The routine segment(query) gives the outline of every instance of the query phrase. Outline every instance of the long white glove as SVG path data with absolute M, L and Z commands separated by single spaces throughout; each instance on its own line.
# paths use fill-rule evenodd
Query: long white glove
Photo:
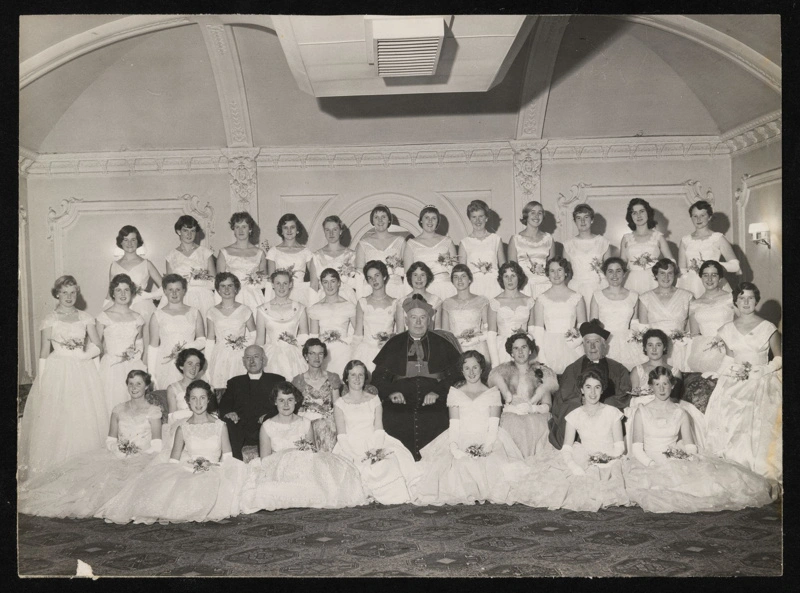
M 148 350 L 146 358 L 147 358 L 146 362 L 147 368 L 149 373 L 155 377 L 156 372 L 158 367 L 158 358 L 159 346 L 150 346 Z M 161 386 L 156 386 L 156 388 L 161 388 Z
M 118 443 L 118 439 L 107 435 L 106 440 L 106 449 L 119 459 L 123 459 L 127 456 L 123 452 L 119 450 Z
M 727 272 L 735 273 L 739 273 L 741 269 L 740 267 L 740 263 L 738 259 L 734 259 L 722 262 L 719 262 L 722 266 Z
M 198 337 L 191 342 L 187 343 L 182 349 L 194 348 L 199 350 L 203 350 L 206 344 L 206 337 Z
M 647 466 L 653 465 L 655 462 L 645 453 L 642 442 L 637 442 L 632 444 L 632 451 L 634 458 L 638 460 L 642 465 Z
M 624 453 L 625 448 L 624 441 L 615 441 L 613 444 L 613 452 L 615 457 L 619 457 L 623 455 Z
M 145 453 L 159 453 L 162 449 L 162 439 L 151 439 L 149 449 Z
M 487 434 L 484 441 L 483 446 L 485 452 L 489 454 L 492 450 L 497 438 L 499 429 L 499 417 L 490 417 L 488 427 Z
M 361 335 L 353 335 L 351 338 L 350 344 L 351 348 L 351 352 L 355 352 L 356 348 L 361 344 L 365 336 Z
M 39 358 L 38 360 L 37 373 L 37 378 L 41 378 L 42 377 L 46 367 L 46 358 Z
M 450 419 L 448 432 L 449 444 L 449 448 L 452 454 L 455 459 L 461 459 L 467 456 L 466 452 L 461 450 L 459 446 L 460 428 L 460 419 Z
M 343 454 L 353 460 L 356 460 L 357 457 L 347 434 L 345 433 L 339 433 L 337 436 L 337 442 L 340 447 Z
M 229 461 L 233 459 L 232 452 L 226 452 L 228 453 L 223 453 L 221 457 L 221 462 L 224 463 Z
M 497 340 L 497 331 L 487 331 L 486 336 L 487 341 L 487 345 L 489 352 L 492 365 L 495 366 L 499 364 L 499 354 Z
M 768 372 L 776 372 L 782 369 L 782 356 L 777 356 L 767 364 Z
M 207 360 L 210 360 L 213 352 L 216 345 L 216 340 L 206 339 L 204 353 Z
M 101 352 L 97 345 L 92 342 L 90 342 L 86 350 L 78 353 L 77 359 L 87 360 L 100 356 Z
M 572 445 L 563 445 L 561 449 L 561 454 L 563 459 L 567 466 L 570 470 L 573 475 L 580 476 L 585 475 L 585 470 L 578 465 L 574 460 L 572 456 L 573 449 Z
M 385 443 L 386 433 L 383 429 L 379 429 L 374 431 L 370 437 L 369 441 L 369 445 L 370 449 L 377 449 L 383 447 Z
M 534 404 L 530 406 L 533 413 L 537 413 L 544 414 L 549 413 L 550 409 L 550 404 Z

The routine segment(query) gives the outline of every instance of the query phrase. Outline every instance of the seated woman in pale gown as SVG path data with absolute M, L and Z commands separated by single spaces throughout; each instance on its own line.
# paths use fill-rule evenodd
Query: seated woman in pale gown
M 511 360 L 511 356 L 506 352 L 505 345 L 507 339 L 516 333 L 525 333 L 534 323 L 534 311 L 535 299 L 527 296 L 522 292 L 527 283 L 527 277 L 517 262 L 509 261 L 501 266 L 497 276 L 497 281 L 503 289 L 502 293 L 489 301 L 487 343 L 492 365 L 495 366 Z
M 754 283 L 742 282 L 733 293 L 733 300 L 738 312 L 737 319 L 722 326 L 718 333 L 726 348 L 726 355 L 718 369 L 719 379 L 710 399 L 705 413 L 707 430 L 707 453 L 740 463 L 773 482 L 782 483 L 782 353 L 781 336 L 776 326 L 756 313 L 756 306 L 761 297 L 758 287 Z M 770 350 L 775 358 L 769 361 Z
M 687 371 L 704 373 L 716 372 L 725 354 L 725 343 L 716 336 L 722 326 L 734 319 L 734 307 L 730 292 L 726 292 L 720 284 L 724 276 L 724 267 L 718 261 L 710 260 L 701 263 L 699 273 L 706 292 L 689 303 L 689 324 L 692 338 L 686 362 Z
M 364 488 L 370 498 L 382 504 L 400 504 L 410 502 L 411 497 L 410 491 L 420 476 L 412 454 L 401 442 L 384 431 L 382 419 L 383 408 L 376 388 L 368 383 L 371 375 L 362 361 L 352 360 L 345 366 L 343 379 L 347 391 L 335 402 L 334 411 L 338 436 L 334 453 L 347 458 L 358 467 Z
M 472 232 L 461 240 L 458 250 L 458 259 L 460 263 L 468 265 L 473 273 L 474 279 L 472 289 L 474 293 L 489 299 L 496 297 L 502 290 L 496 283 L 497 269 L 506 262 L 502 239 L 495 233 L 488 231 L 486 227 L 490 210 L 487 204 L 481 200 L 472 200 L 467 207 L 467 215 L 472 226 Z
M 365 264 L 371 261 L 380 261 L 386 265 L 389 277 L 385 284 L 386 294 L 393 298 L 403 298 L 410 292 L 410 288 L 405 282 L 404 253 L 406 233 L 391 232 L 389 229 L 392 224 L 392 213 L 386 205 L 376 205 L 370 213 L 370 222 L 374 227 L 362 236 L 356 247 L 356 256 L 355 265 L 359 270 L 363 270 Z M 360 292 L 361 296 L 368 296 L 373 289 L 368 279 L 363 277 L 364 284 Z
M 129 480 L 139 474 L 161 448 L 161 409 L 146 402 L 145 393 L 151 386 L 150 376 L 142 370 L 133 370 L 128 373 L 126 381 L 129 400 L 118 404 L 113 408 L 105 447 L 90 450 L 71 458 L 66 462 L 35 478 L 21 484 L 18 495 L 18 512 L 37 516 L 86 518 L 91 517 L 107 501 L 117 494 Z
M 628 204 L 625 218 L 629 227 L 633 232 L 623 235 L 620 245 L 620 257 L 627 262 L 629 272 L 625 282 L 625 287 L 641 295 L 657 287 L 657 283 L 650 271 L 659 259 L 671 257 L 671 252 L 664 236 L 660 231 L 656 229 L 655 211 L 646 200 L 639 198 L 633 198 Z
M 533 308 L 533 336 L 540 348 L 540 362 L 546 364 L 557 374 L 561 374 L 567 366 L 583 355 L 583 344 L 577 328 L 586 320 L 586 308 L 582 297 L 579 293 L 568 288 L 566 283 L 571 277 L 571 266 L 568 260 L 561 257 L 547 261 L 547 271 L 552 287 L 540 295 Z
M 206 376 L 213 389 L 225 389 L 229 378 L 243 374 L 242 357 L 245 349 L 250 343 L 247 332 L 253 332 L 256 327 L 250 307 L 235 300 L 236 296 L 240 293 L 241 285 L 239 278 L 231 272 L 218 273 L 215 279 L 215 288 L 222 301 L 208 310 L 206 315 L 207 323 L 207 338 L 205 349 L 209 364 Z
M 142 337 L 145 321 L 140 314 L 132 310 L 131 305 L 137 287 L 127 274 L 118 274 L 110 281 L 109 294 L 113 301 L 113 305 L 98 315 L 96 322 L 97 333 L 102 341 L 103 351 L 99 369 L 106 401 L 106 405 L 109 412 L 118 404 L 127 401 L 129 397 L 125 384 L 125 379 L 130 371 L 136 369 L 145 370 L 146 366 L 142 358 L 144 347 Z
M 569 287 L 582 295 L 588 314 L 593 295 L 597 290 L 601 290 L 607 286 L 606 277 L 602 270 L 603 263 L 610 255 L 610 245 L 607 239 L 602 235 L 596 235 L 592 233 L 591 228 L 595 214 L 594 210 L 587 204 L 580 204 L 574 208 L 572 216 L 579 234 L 564 242 L 564 257 L 570 261 L 573 273 L 569 283 Z
M 473 280 L 473 274 L 466 264 L 458 264 L 453 267 L 451 274 L 451 280 L 457 291 L 457 295 L 446 299 L 441 306 L 441 328 L 454 334 L 460 345 L 462 351 L 473 349 L 479 352 L 485 357 L 489 357 L 489 349 L 486 344 L 487 336 L 489 300 L 484 297 L 474 294 L 470 290 Z
M 96 512 L 95 516 L 114 523 L 146 523 L 218 521 L 239 514 L 239 496 L 246 477 L 246 469 L 241 461 L 232 457 L 230 444 L 225 423 L 208 413 L 208 406 L 214 395 L 211 386 L 203 380 L 195 380 L 186 389 L 186 400 L 193 415 L 177 427 L 169 458 L 161 455 Z
M 390 277 L 388 268 L 381 260 L 370 260 L 363 268 L 363 275 L 371 290 L 369 296 L 360 298 L 356 310 L 356 318 L 354 334 L 352 344 L 352 355 L 354 359 L 363 360 L 370 373 L 375 367 L 373 360 L 389 338 L 395 335 L 396 315 L 396 305 L 397 299 L 387 295 L 386 290 Z
M 264 290 L 267 285 L 267 273 L 266 254 L 261 247 L 253 243 L 254 235 L 257 225 L 252 216 L 247 211 L 233 213 L 228 224 L 233 232 L 235 241 L 231 244 L 221 248 L 217 260 L 217 273 L 229 272 L 235 275 L 240 283 L 242 289 L 237 289 L 236 301 L 247 306 L 253 313 L 265 302 Z M 217 303 L 221 297 L 217 288 Z
M 685 370 L 685 363 L 690 341 L 688 330 L 689 304 L 694 298 L 691 292 L 674 286 L 676 270 L 676 265 L 671 259 L 663 258 L 653 266 L 652 272 L 657 281 L 658 287 L 639 296 L 639 328 L 641 332 L 654 327 L 663 331 L 669 336 L 672 346 L 668 360 L 671 366 L 681 371 Z
M 667 367 L 658 367 L 649 372 L 648 383 L 654 393 L 654 400 L 638 408 L 633 418 L 631 459 L 624 464 L 626 490 L 631 500 L 648 512 L 674 512 L 683 513 L 736 510 L 748 507 L 758 507 L 772 502 L 769 481 L 736 462 L 699 454 L 692 436 L 691 421 L 687 413 L 669 399 L 676 380 Z
M 341 296 L 340 291 L 342 284 L 338 272 L 330 267 L 322 271 L 320 280 L 325 297 L 308 309 L 309 329 L 311 335 L 317 336 L 327 345 L 328 355 L 326 370 L 341 376 L 345 365 L 351 358 L 351 334 L 355 327 L 356 309 L 356 304 Z
M 301 303 L 291 299 L 294 283 L 293 277 L 287 270 L 276 270 L 271 277 L 273 298 L 257 310 L 256 330 L 256 344 L 264 346 L 268 361 L 263 371 L 280 375 L 286 378 L 295 376 L 306 371 L 309 368 L 302 355 L 302 346 L 308 338 L 308 323 L 305 306 Z
M 722 233 L 712 231 L 709 224 L 713 215 L 713 208 L 710 203 L 701 199 L 690 206 L 689 214 L 696 231 L 681 238 L 678 257 L 678 264 L 680 268 L 680 276 L 677 283 L 678 287 L 688 290 L 698 299 L 703 295 L 707 288 L 702 278 L 701 265 L 707 261 L 714 261 L 718 263 L 720 268 L 731 273 L 740 273 L 740 264 L 731 245 Z M 723 271 L 719 279 L 719 287 L 730 294 L 732 286 L 727 282 Z M 719 261 L 721 257 L 726 258 L 724 262 Z
M 19 470 L 18 477 L 21 482 L 39 473 L 61 464 L 71 456 L 100 447 L 107 432 L 109 414 L 100 376 L 92 359 L 100 354 L 99 341 L 94 320 L 90 315 L 75 308 L 81 290 L 74 277 L 65 274 L 55 281 L 51 294 L 58 302 L 55 310 L 46 315 L 41 324 L 39 357 L 37 375 L 27 397 L 19 430 L 18 450 Z
M 624 287 L 623 283 L 627 270 L 625 261 L 616 257 L 611 257 L 604 261 L 601 269 L 606 279 L 608 286 L 598 290 L 591 296 L 589 319 L 598 319 L 611 334 L 607 356 L 612 359 L 622 364 L 629 370 L 645 360 L 637 343 L 631 339 L 631 333 L 630 328 L 633 321 L 638 319 L 638 301 L 639 295 L 635 292 Z
M 277 224 L 277 233 L 283 241 L 267 250 L 267 270 L 269 277 L 277 270 L 287 270 L 293 277 L 293 287 L 291 298 L 302 304 L 307 308 L 318 300 L 317 295 L 310 290 L 309 283 L 305 279 L 313 254 L 306 246 L 298 242 L 298 237 L 306 231 L 296 215 L 292 213 L 288 213 L 281 216 Z
M 441 214 L 435 206 L 427 205 L 420 212 L 418 223 L 422 230 L 418 236 L 408 239 L 404 251 L 404 267 L 409 285 L 413 288 L 410 272 L 413 263 L 424 263 L 431 273 L 431 278 L 426 287 L 429 292 L 437 296 L 439 302 L 456 294 L 456 290 L 450 280 L 450 272 L 453 266 L 458 262 L 455 245 L 449 236 L 438 235 L 437 230 L 441 221 Z M 425 297 L 427 302 L 436 308 L 429 297 Z
M 321 508 L 336 508 L 357 506 L 367 504 L 367 497 L 363 489 L 358 469 L 346 458 L 332 453 L 318 450 L 315 446 L 310 421 L 295 414 L 302 401 L 302 395 L 291 382 L 279 382 L 273 387 L 271 398 L 279 413 L 264 421 L 259 432 L 259 449 L 261 457 L 252 460 L 247 466 L 247 480 L 241 492 L 241 513 L 252 513 L 262 510 L 271 510 L 302 507 Z
M 530 201 L 523 208 L 520 221 L 525 227 L 521 232 L 512 236 L 508 245 L 508 261 L 517 261 L 529 279 L 522 292 L 534 299 L 551 287 L 545 270 L 547 260 L 556 256 L 555 243 L 551 234 L 540 230 L 540 226 L 544 220 L 545 212 L 541 203 L 537 201 Z
M 327 269 L 334 269 L 339 276 L 341 285 L 339 292 L 340 296 L 355 305 L 362 289 L 363 281 L 361 270 L 356 267 L 356 252 L 341 243 L 341 237 L 344 225 L 341 219 L 335 215 L 330 215 L 325 218 L 322 225 L 327 244 L 315 252 L 310 267 L 310 289 L 316 292 L 316 302 L 323 300 L 326 294 L 321 284 L 322 272 Z
M 526 471 L 513 482 L 509 497 L 511 501 L 534 507 L 553 509 L 565 508 L 575 511 L 594 511 L 611 506 L 627 506 L 631 503 L 626 492 L 620 460 L 625 448 L 623 439 L 622 414 L 617 408 L 601 403 L 600 399 L 607 382 L 605 374 L 600 367 L 587 369 L 578 379 L 584 402 L 582 406 L 567 414 L 564 442 L 561 451 L 551 448 L 525 460 Z M 575 436 L 580 436 L 580 442 L 576 443 Z
M 538 348 L 534 340 L 525 333 L 515 333 L 506 340 L 505 349 L 512 359 L 493 368 L 488 376 L 488 386 L 499 388 L 504 402 L 503 412 L 500 419 L 500 426 L 508 432 L 522 453 L 527 458 L 546 448 L 551 448 L 548 438 L 549 431 L 548 424 L 552 395 L 559 387 L 556 375 L 550 368 L 536 361 Z
M 502 404 L 499 390 L 486 384 L 489 366 L 484 356 L 473 349 L 462 354 L 460 366 L 464 379 L 451 388 L 447 396 L 447 405 L 449 413 L 449 428 L 421 449 L 420 469 L 422 476 L 414 489 L 415 505 L 472 504 L 479 502 L 512 503 L 508 498 L 509 483 L 505 479 L 504 469 L 511 461 L 523 459 L 522 454 L 509 434 L 499 426 Z
M 340 396 L 342 385 L 340 377 L 335 373 L 324 370 L 323 366 L 328 352 L 327 344 L 314 336 L 305 342 L 302 350 L 303 356 L 308 366 L 308 370 L 294 377 L 291 382 L 300 390 L 302 397 L 298 411 L 298 415 L 307 419 L 311 423 L 314 442 L 318 450 L 331 452 L 336 444 L 336 426 L 333 412 L 336 399 Z
M 156 389 L 164 389 L 181 378 L 173 363 L 181 350 L 188 348 L 204 349 L 206 340 L 204 318 L 197 309 L 184 303 L 187 286 L 186 279 L 176 274 L 167 274 L 163 279 L 163 287 L 168 302 L 163 308 L 159 308 L 150 318 L 150 342 L 147 354 L 147 368 L 153 378 Z
M 173 435 L 175 426 L 182 420 L 191 417 L 192 413 L 185 398 L 187 386 L 202 376 L 206 363 L 206 358 L 201 350 L 193 348 L 187 348 L 178 353 L 174 363 L 181 375 L 181 379 L 170 384 L 166 389 L 168 413 L 168 432 L 165 436 L 170 439 L 167 444 L 171 446 L 171 439 Z
M 196 308 L 204 318 L 206 311 L 214 305 L 213 281 L 216 274 L 216 267 L 212 250 L 195 242 L 196 237 L 202 230 L 197 220 L 188 215 L 183 215 L 175 222 L 174 229 L 180 240 L 179 246 L 168 253 L 166 257 L 166 274 L 171 275 L 176 274 L 183 277 L 188 283 L 185 296 L 186 304 Z M 163 301 L 159 307 L 164 306 Z

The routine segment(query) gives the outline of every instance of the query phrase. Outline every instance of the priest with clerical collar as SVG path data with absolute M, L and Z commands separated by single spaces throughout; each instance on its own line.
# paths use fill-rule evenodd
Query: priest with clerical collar
M 563 443 L 567 414 L 582 405 L 580 387 L 577 380 L 583 372 L 590 368 L 597 368 L 607 379 L 607 385 L 601 396 L 601 402 L 615 407 L 623 411 L 629 405 L 631 387 L 630 374 L 626 367 L 617 361 L 606 357 L 608 349 L 607 342 L 610 334 L 596 318 L 580 325 L 579 330 L 583 340 L 584 356 L 569 365 L 559 377 L 559 389 L 552 397 L 549 442 L 559 450 Z M 614 339 L 624 339 L 621 335 Z
M 385 432 L 401 441 L 412 453 L 416 460 L 420 459 L 420 449 L 449 427 L 449 420 L 446 399 L 450 387 L 459 376 L 458 366 L 459 352 L 447 339 L 428 329 L 428 321 L 434 314 L 434 310 L 421 295 L 414 294 L 403 302 L 407 330 L 389 339 L 373 361 L 376 366 L 371 382 L 378 390 L 383 406 L 383 424 Z

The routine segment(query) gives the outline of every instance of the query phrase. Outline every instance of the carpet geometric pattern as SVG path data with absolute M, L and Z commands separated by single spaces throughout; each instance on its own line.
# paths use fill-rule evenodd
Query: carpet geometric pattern
M 19 575 L 74 576 L 78 559 L 89 564 L 96 576 L 187 576 L 374 577 L 397 576 L 445 577 L 514 576 L 522 577 L 595 576 L 778 576 L 782 574 L 782 508 L 779 502 L 762 508 L 686 515 L 646 513 L 637 507 L 608 509 L 595 513 L 535 509 L 520 505 L 488 505 L 430 507 L 373 505 L 339 510 L 295 509 L 245 515 L 215 523 L 159 525 L 112 525 L 99 520 L 52 519 L 19 515 Z

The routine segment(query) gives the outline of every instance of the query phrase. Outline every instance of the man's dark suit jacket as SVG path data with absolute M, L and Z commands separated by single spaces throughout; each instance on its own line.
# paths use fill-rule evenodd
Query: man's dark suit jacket
M 277 383 L 285 380 L 283 376 L 271 373 L 263 373 L 258 380 L 251 379 L 247 374 L 234 377 L 227 382 L 227 386 L 219 405 L 219 418 L 225 421 L 227 425 L 234 457 L 241 458 L 241 447 L 245 445 L 257 445 L 260 426 L 258 420 L 263 414 L 268 418 L 277 414 L 277 409 L 270 399 L 270 395 L 273 388 Z M 235 424 L 224 416 L 231 412 L 236 412 L 240 420 Z

